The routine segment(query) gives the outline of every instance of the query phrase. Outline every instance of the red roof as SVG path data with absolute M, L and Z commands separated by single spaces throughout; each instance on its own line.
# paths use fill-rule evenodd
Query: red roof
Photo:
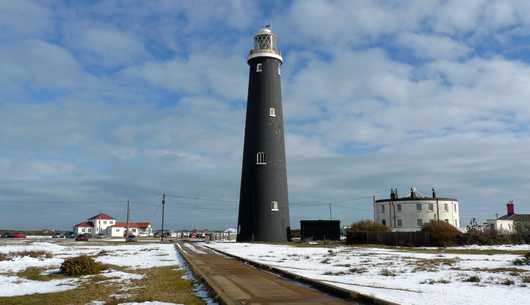
M 150 225 L 150 223 L 148 222 L 129 222 L 128 226 L 130 227 L 128 228 L 134 228 L 147 229 Z M 116 222 L 115 224 L 110 227 L 121 227 L 125 228 L 127 227 L 127 223 L 125 222 Z
M 77 224 L 73 227 L 93 227 L 93 223 L 91 222 L 83 222 L 81 223 Z
M 113 218 L 107 214 L 103 213 L 99 213 L 99 214 L 90 218 L 87 219 L 90 220 L 94 220 L 99 219 L 107 220 L 111 220 L 115 219 Z

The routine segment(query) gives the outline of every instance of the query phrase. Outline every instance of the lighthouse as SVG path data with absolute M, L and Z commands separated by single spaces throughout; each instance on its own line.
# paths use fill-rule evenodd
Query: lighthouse
M 283 60 L 277 44 L 277 38 L 268 24 L 260 29 L 254 37 L 253 47 L 250 51 L 247 60 L 249 67 L 249 80 L 244 143 L 239 210 L 237 242 L 253 241 L 285 241 L 289 239 L 290 229 L 287 179 L 283 121 L 283 113 L 281 97 L 281 67 Z

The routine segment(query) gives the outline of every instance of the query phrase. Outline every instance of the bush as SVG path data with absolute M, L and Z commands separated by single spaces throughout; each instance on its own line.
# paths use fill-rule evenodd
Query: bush
M 458 243 L 463 245 L 472 244 L 484 245 L 507 244 L 519 244 L 525 242 L 524 237 L 520 234 L 516 233 L 512 234 L 501 234 L 494 230 L 481 230 L 473 229 L 460 236 Z
M 530 265 L 530 252 L 528 252 L 524 254 L 523 257 L 515 260 L 513 262 L 514 265 Z
M 388 232 L 389 228 L 385 225 L 376 223 L 376 222 L 369 220 L 361 220 L 351 225 L 349 231 L 354 232 Z
M 91 257 L 82 255 L 84 256 L 80 256 L 66 259 L 62 264 L 60 268 L 60 273 L 71 276 L 87 275 L 96 274 L 105 269 L 105 265 L 97 262 Z
M 474 275 L 469 277 L 465 279 L 464 278 L 464 282 L 472 282 L 476 283 L 480 282 L 480 277 L 476 275 Z
M 444 221 L 440 221 L 432 220 L 432 221 L 423 225 L 422 231 L 430 233 L 432 243 L 437 246 L 443 246 L 443 247 L 456 244 L 458 242 L 459 238 L 462 234 L 460 231 L 450 224 Z

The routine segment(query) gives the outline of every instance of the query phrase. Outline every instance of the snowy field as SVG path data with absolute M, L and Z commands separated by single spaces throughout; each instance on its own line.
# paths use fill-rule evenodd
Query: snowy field
M 401 304 L 435 305 L 448 304 L 457 305 L 530 304 L 530 266 L 514 266 L 513 261 L 522 256 L 509 254 L 464 254 L 432 253 L 414 252 L 396 249 L 344 247 L 329 248 L 319 247 L 297 247 L 282 245 L 227 243 L 208 243 L 204 245 L 247 259 L 279 268 L 300 275 L 351 290 Z M 530 250 L 529 245 L 510 247 L 505 246 L 489 247 L 482 247 L 482 249 L 515 250 Z M 480 251 L 481 247 L 470 247 Z
M 16 274 L 30 267 L 44 268 L 43 274 L 57 272 L 64 259 L 81 255 L 96 256 L 95 260 L 102 263 L 135 269 L 151 268 L 161 266 L 181 266 L 180 258 L 171 244 L 146 244 L 96 245 L 88 243 L 80 243 L 62 244 L 47 242 L 27 241 L 5 242 L 0 243 L 0 253 L 9 258 L 0 261 L 0 297 L 56 292 L 72 289 L 80 286 L 88 277 L 60 279 L 45 281 L 38 281 L 26 279 L 18 276 Z M 102 276 L 109 278 L 108 282 L 117 281 L 121 283 L 142 278 L 141 274 L 132 273 L 114 270 L 103 271 Z M 47 256 L 31 257 L 23 254 L 32 251 L 43 251 Z

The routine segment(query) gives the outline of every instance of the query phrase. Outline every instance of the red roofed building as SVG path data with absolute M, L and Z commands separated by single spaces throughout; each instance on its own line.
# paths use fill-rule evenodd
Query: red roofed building
M 111 237 L 124 237 L 128 229 L 128 233 L 136 236 L 145 237 L 152 236 L 152 225 L 148 222 L 129 222 L 128 224 L 125 222 L 117 222 L 107 229 L 107 234 Z
M 103 213 L 100 213 L 96 215 L 87 219 L 87 221 L 74 225 L 74 232 L 76 235 L 83 234 L 102 235 L 106 235 L 106 229 L 116 223 L 115 219 L 107 214 Z
M 85 234 L 92 234 L 93 232 L 93 224 L 94 223 L 86 221 L 88 222 L 82 222 L 78 224 L 74 225 L 74 226 L 73 230 L 76 235 Z
M 117 221 L 109 215 L 104 213 L 100 213 L 87 219 L 87 221 L 74 225 L 74 233 L 77 235 L 81 234 L 102 235 L 109 237 L 119 237 L 123 238 L 126 232 L 127 227 L 127 223 Z M 128 226 L 130 234 L 143 237 L 152 236 L 152 228 L 150 222 L 129 222 Z

